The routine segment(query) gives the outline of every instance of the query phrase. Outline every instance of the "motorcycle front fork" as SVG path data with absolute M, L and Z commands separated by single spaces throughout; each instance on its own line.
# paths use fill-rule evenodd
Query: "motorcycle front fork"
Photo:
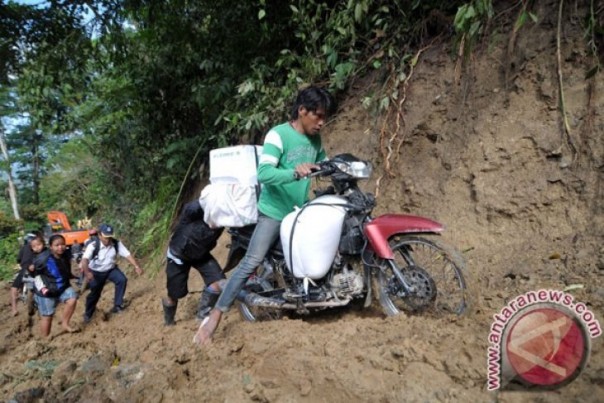
M 393 260 L 389 259 L 387 261 L 392 271 L 402 287 L 402 290 L 406 296 L 415 292 L 415 287 L 410 284 L 405 278 L 402 272 Z M 385 270 L 382 267 L 381 270 Z

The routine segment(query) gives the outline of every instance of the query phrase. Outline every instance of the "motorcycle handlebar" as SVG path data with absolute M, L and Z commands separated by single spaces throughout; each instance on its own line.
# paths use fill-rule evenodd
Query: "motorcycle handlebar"
M 330 161 L 325 161 L 320 163 L 319 164 L 319 169 L 315 169 L 309 174 L 304 176 L 300 176 L 297 172 L 294 172 L 294 176 L 295 180 L 299 180 L 305 178 L 311 178 L 319 176 L 326 176 L 334 172 L 334 168 L 333 167 L 329 162 Z

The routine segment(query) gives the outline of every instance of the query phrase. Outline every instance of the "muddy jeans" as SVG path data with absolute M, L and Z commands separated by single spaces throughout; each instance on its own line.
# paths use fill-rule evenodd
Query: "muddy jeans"
M 262 262 L 268 251 L 279 235 L 281 221 L 273 219 L 260 213 L 257 225 L 252 235 L 248 249 L 245 256 L 234 270 L 219 298 L 215 306 L 220 311 L 225 312 L 229 310 L 237 296 L 249 278 L 255 271 Z

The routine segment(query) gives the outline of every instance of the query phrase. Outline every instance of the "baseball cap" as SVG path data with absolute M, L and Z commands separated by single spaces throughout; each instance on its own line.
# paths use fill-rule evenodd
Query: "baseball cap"
M 101 224 L 99 227 L 99 231 L 103 237 L 113 237 L 114 235 L 114 231 L 113 227 L 108 224 Z

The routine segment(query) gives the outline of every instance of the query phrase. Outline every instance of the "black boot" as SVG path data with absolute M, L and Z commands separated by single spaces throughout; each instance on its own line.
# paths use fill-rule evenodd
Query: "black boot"
M 220 293 L 216 291 L 206 288 L 202 293 L 198 310 L 196 316 L 198 320 L 202 320 L 207 317 L 217 301 L 220 295 Z
M 175 301 L 175 302 L 171 304 L 164 299 L 162 299 L 162 305 L 164 313 L 164 318 L 165 326 L 171 326 L 175 325 L 175 314 L 177 309 L 178 301 Z

